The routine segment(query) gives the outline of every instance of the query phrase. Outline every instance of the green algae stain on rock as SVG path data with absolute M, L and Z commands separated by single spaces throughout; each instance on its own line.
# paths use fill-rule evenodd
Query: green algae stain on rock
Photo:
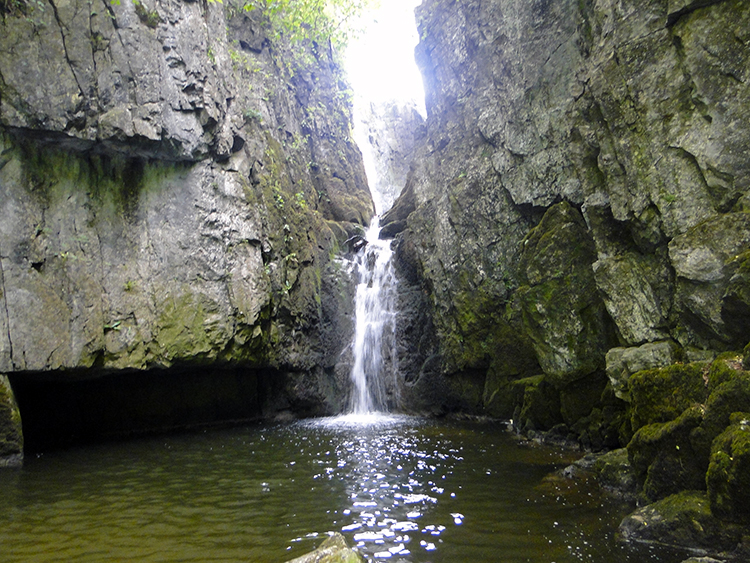
M 522 311 L 525 332 L 532 341 L 539 362 L 545 373 L 562 383 L 574 380 L 604 367 L 606 352 L 614 342 L 613 326 L 597 289 L 591 266 L 597 257 L 594 243 L 579 211 L 564 202 L 553 206 L 547 211 L 540 224 L 532 230 L 524 241 L 520 266 L 523 286 L 518 290 Z
M 187 292 L 171 297 L 166 300 L 157 324 L 155 340 L 163 359 L 167 363 L 180 360 L 203 361 L 213 359 L 222 346 L 232 328 L 222 316 L 221 311 L 216 302 L 206 296 Z

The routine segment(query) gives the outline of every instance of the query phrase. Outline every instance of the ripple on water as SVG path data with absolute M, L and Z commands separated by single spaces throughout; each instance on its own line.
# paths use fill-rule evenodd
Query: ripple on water
M 316 547 L 329 532 L 340 531 L 370 559 L 405 563 L 491 561 L 535 563 L 681 561 L 664 552 L 631 552 L 616 544 L 611 533 L 626 508 L 595 496 L 573 494 L 553 481 L 542 482 L 545 475 L 569 461 L 555 450 L 518 448 L 506 435 L 501 425 L 437 422 L 398 416 L 334 417 L 290 424 L 266 425 L 82 448 L 46 454 L 20 471 L 0 475 L 0 542 L 3 562 L 76 560 L 85 563 L 117 561 L 161 562 L 192 561 L 210 562 L 285 561 Z

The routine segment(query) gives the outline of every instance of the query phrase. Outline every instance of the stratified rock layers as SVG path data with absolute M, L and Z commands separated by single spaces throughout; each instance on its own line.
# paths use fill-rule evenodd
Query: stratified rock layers
M 14 387 L 27 381 L 85 379 L 115 372 L 179 366 L 243 366 L 249 370 L 271 370 L 287 396 L 275 404 L 282 409 L 298 400 L 309 413 L 337 411 L 334 367 L 350 327 L 351 300 L 337 287 L 337 266 L 333 258 L 340 242 L 370 220 L 373 210 L 360 153 L 350 137 L 350 109 L 341 93 L 341 74 L 328 47 L 309 43 L 293 46 L 270 40 L 270 25 L 261 10 L 245 11 L 241 5 L 174 1 L 120 2 L 77 0 L 40 7 L 18 5 L 0 24 L 0 373 L 9 373 Z

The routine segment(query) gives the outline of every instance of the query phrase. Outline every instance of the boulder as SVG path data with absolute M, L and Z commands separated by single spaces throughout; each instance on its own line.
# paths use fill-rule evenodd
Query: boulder
M 744 301 L 747 289 L 746 270 L 743 266 L 745 259 L 737 257 L 750 247 L 750 214 L 739 212 L 726 214 L 706 220 L 673 239 L 669 244 L 669 256 L 677 276 L 675 300 L 675 312 L 687 329 L 707 342 L 714 338 L 736 346 L 745 345 L 746 336 L 743 329 L 746 325 L 747 305 Z
M 520 266 L 523 286 L 518 290 L 522 311 L 524 329 L 532 343 L 541 367 L 560 386 L 589 374 L 604 366 L 604 356 L 612 339 L 611 322 L 597 290 L 591 266 L 595 259 L 595 248 L 580 212 L 564 201 L 552 207 L 547 211 L 539 225 L 532 230 L 524 241 Z
M 593 467 L 601 486 L 605 489 L 616 493 L 626 497 L 634 497 L 637 491 L 638 485 L 635 473 L 629 459 L 627 448 L 620 448 L 605 453 L 595 459 Z
M 359 553 L 348 547 L 345 538 L 339 533 L 333 533 L 330 537 L 325 540 L 317 549 L 307 554 L 288 561 L 287 563 L 365 563 L 364 559 Z
M 730 418 L 731 425 L 713 441 L 710 463 L 706 477 L 709 497 L 712 513 L 723 520 L 745 524 L 750 524 L 750 413 L 733 413 Z
M 652 502 L 684 490 L 694 489 L 699 490 L 705 487 L 706 460 L 698 455 L 694 449 L 691 440 L 691 432 L 702 423 L 702 410 L 699 406 L 687 409 L 676 419 L 670 422 L 649 424 L 642 427 L 636 432 L 627 447 L 628 456 L 642 489 L 643 496 Z
M 674 363 L 678 357 L 679 348 L 673 341 L 651 342 L 638 347 L 622 348 L 611 348 L 606 355 L 606 372 L 615 394 L 619 398 L 626 401 L 630 400 L 628 385 L 629 377 L 637 372 L 644 370 L 664 367 Z
M 728 272 L 733 272 L 729 280 L 721 302 L 721 317 L 728 333 L 734 342 L 743 343 L 747 336 L 746 330 L 748 317 L 750 317 L 750 249 L 731 259 L 726 266 Z
M 515 381 L 511 385 L 511 390 L 521 390 L 520 415 L 517 424 L 519 428 L 530 428 L 536 430 L 548 430 L 562 422 L 560 407 L 560 396 L 558 390 L 546 380 L 544 375 L 540 375 Z
M 730 418 L 733 413 L 740 412 L 745 412 L 750 404 L 750 373 L 743 371 L 733 371 L 735 375 L 717 386 L 712 391 L 705 404 L 705 410 L 703 422 L 694 432 L 692 436 L 692 441 L 697 454 L 702 458 L 707 460 L 712 450 L 712 443 L 730 424 Z M 723 360 L 716 360 L 717 363 Z
M 663 340 L 666 336 L 666 316 L 657 294 L 649 280 L 655 276 L 649 274 L 653 267 L 650 261 L 635 253 L 630 252 L 621 255 L 602 257 L 593 264 L 593 268 L 597 285 L 603 296 L 607 310 L 617 326 L 620 336 L 627 344 L 635 345 L 656 340 Z
M 654 544 L 693 550 L 702 553 L 716 553 L 733 549 L 741 539 L 742 533 L 740 529 L 727 525 L 711 513 L 710 504 L 705 492 L 697 491 L 684 491 L 643 507 L 623 519 L 619 527 L 619 535 L 623 540 L 637 543 Z
M 667 422 L 676 419 L 690 406 L 705 403 L 708 394 L 704 378 L 704 370 L 707 366 L 701 363 L 678 364 L 656 369 L 644 370 L 636 373 L 629 379 L 628 384 L 630 390 L 631 418 L 632 430 L 636 431 L 644 425 Z

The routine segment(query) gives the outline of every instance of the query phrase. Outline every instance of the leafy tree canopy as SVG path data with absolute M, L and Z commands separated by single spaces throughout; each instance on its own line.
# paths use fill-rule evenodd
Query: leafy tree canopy
M 284 36 L 292 43 L 311 41 L 324 45 L 330 41 L 334 48 L 341 49 L 354 37 L 361 32 L 361 16 L 367 9 L 375 6 L 377 0 L 251 0 L 245 7 L 246 11 L 261 8 L 268 14 L 277 35 Z

